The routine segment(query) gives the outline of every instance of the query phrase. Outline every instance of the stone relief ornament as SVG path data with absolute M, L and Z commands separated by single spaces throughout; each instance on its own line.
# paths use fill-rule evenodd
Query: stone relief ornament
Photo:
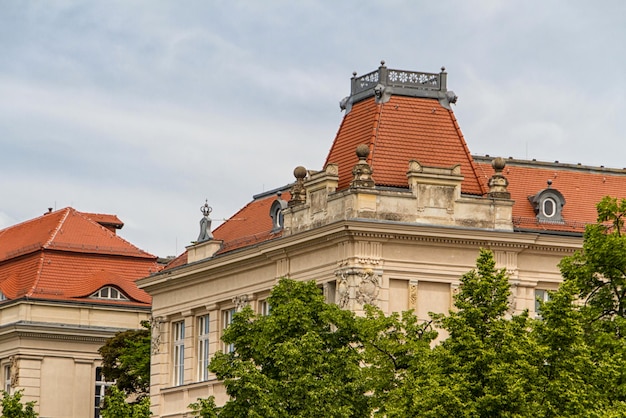
M 15 356 L 11 356 L 10 359 L 10 382 L 11 388 L 16 388 L 19 384 L 19 359 Z
M 160 317 L 151 317 L 149 321 L 151 329 L 151 350 L 152 354 L 158 354 L 160 350 L 161 338 L 161 326 L 164 320 Z
M 249 298 L 248 295 L 242 295 L 232 298 L 232 302 L 234 303 L 236 311 L 239 312 L 246 306 L 248 305 Z
M 416 281 L 410 281 L 409 284 L 409 295 L 408 299 L 409 305 L 409 309 L 417 309 L 418 297 L 418 282 Z
M 337 295 L 336 302 L 339 307 L 346 309 L 361 309 L 365 305 L 375 305 L 378 300 L 378 296 L 380 288 L 380 276 L 374 272 L 374 270 L 368 268 L 364 269 L 349 268 L 349 269 L 338 270 L 335 274 L 337 278 Z
M 336 301 L 337 305 L 341 308 L 347 308 L 350 297 L 349 296 L 349 287 L 347 278 L 342 272 L 338 272 L 337 275 L 338 279 L 337 280 L 337 296 Z
M 379 282 L 378 277 L 376 277 L 372 269 L 366 269 L 359 274 L 360 280 L 358 287 L 357 297 L 357 301 L 362 305 L 371 305 L 375 303 L 377 299 L 379 292 Z

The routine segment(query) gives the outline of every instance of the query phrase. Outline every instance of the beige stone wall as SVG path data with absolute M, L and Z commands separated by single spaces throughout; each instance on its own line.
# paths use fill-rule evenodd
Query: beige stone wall
M 4 389 L 7 382 L 7 372 L 11 374 L 9 385 L 12 393 L 18 390 L 24 390 L 23 401 L 35 401 L 40 416 L 49 418 L 92 417 L 94 412 L 96 368 L 102 364 L 97 350 L 118 330 L 140 328 L 140 321 L 149 319 L 150 315 L 147 309 L 122 307 L 90 306 L 67 303 L 56 303 L 29 301 L 19 301 L 0 308 L 0 374 Z

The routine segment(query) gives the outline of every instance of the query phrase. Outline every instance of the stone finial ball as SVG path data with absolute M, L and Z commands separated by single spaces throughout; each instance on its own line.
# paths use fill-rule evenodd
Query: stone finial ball
M 492 163 L 492 167 L 497 171 L 502 171 L 504 168 L 506 164 L 505 160 L 501 157 L 497 157 L 493 159 Z
M 368 146 L 364 144 L 361 144 L 357 146 L 356 150 L 356 154 L 359 159 L 366 159 L 369 155 L 370 151 Z
M 299 179 L 303 179 L 306 177 L 307 173 L 307 171 L 305 167 L 301 166 L 297 166 L 294 170 L 293 175 L 294 173 L 295 178 Z

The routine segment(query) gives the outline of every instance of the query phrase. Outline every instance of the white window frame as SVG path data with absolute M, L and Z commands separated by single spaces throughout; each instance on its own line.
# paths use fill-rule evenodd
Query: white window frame
M 185 320 L 181 320 L 172 323 L 173 347 L 173 382 L 174 386 L 179 386 L 184 384 L 184 355 L 185 343 L 184 345 L 185 337 Z
M 104 400 L 106 389 L 114 384 L 111 382 L 107 382 L 102 374 L 102 367 L 96 367 L 95 372 L 95 401 L 94 418 L 101 418 L 100 409 L 102 405 L 103 398 Z
M 4 390 L 9 394 L 11 394 L 12 385 L 11 382 L 11 364 L 9 363 L 10 364 L 5 364 L 3 368 L 4 374 Z
M 234 316 L 237 311 L 238 310 L 235 307 L 222 311 L 223 326 L 222 329 L 224 330 L 232 323 L 233 319 Z M 226 353 L 230 353 L 234 352 L 234 344 L 226 344 L 225 342 L 224 347 L 224 352 Z
M 122 291 L 117 288 L 113 286 L 105 286 L 100 289 L 92 294 L 90 297 L 96 299 L 113 300 L 128 301 L 129 299 Z M 112 295 L 115 294 L 115 296 Z
M 541 315 L 540 304 L 542 302 L 546 302 L 550 300 L 550 295 L 547 289 L 536 289 L 534 290 L 535 302 L 535 318 L 542 319 Z
M 541 202 L 543 215 L 547 218 L 552 218 L 556 216 L 558 211 L 557 210 L 557 203 L 555 199 L 551 197 L 547 197 Z M 546 208 L 546 204 L 549 202 L 552 206 L 552 210 L 549 214 Z
M 270 305 L 268 300 L 266 299 L 261 301 L 260 302 L 259 307 L 259 311 L 260 315 L 265 316 L 266 316 L 270 315 L 271 311 L 271 305 Z
M 210 314 L 206 314 L 197 317 L 198 351 L 197 349 L 198 361 L 198 381 L 204 381 L 208 380 L 208 367 L 210 360 L 210 350 L 209 352 L 210 344 L 209 340 L 210 330 Z

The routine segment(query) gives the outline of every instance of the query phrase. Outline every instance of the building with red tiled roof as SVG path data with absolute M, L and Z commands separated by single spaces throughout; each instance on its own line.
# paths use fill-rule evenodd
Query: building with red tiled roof
M 507 268 L 512 286 L 512 309 L 537 314 L 536 301 L 560 285 L 559 261 L 581 247 L 584 226 L 596 220 L 595 205 L 605 195 L 626 198 L 626 170 L 542 162 L 472 156 L 451 107 L 458 97 L 447 89 L 447 72 L 431 73 L 389 69 L 383 64 L 375 71 L 351 78 L 351 94 L 340 102 L 345 115 L 320 171 L 297 167 L 294 171 L 295 181 L 281 189 L 258 195 L 211 234 L 203 234 L 163 271 L 140 280 L 138 285 L 153 297 L 153 315 L 160 320 L 159 346 L 152 356 L 151 400 L 156 417 L 184 417 L 189 403 L 212 394 L 219 403 L 228 399 L 223 387 L 206 369 L 209 357 L 218 350 L 230 350 L 219 341 L 234 312 L 247 304 L 260 313 L 267 312 L 266 296 L 278 278 L 286 276 L 299 280 L 316 280 L 329 302 L 361 314 L 364 304 L 374 304 L 387 313 L 414 309 L 420 319 L 429 319 L 429 312 L 448 312 L 462 275 L 473 268 L 480 248 L 492 249 L 498 266 Z
M 36 400 L 39 416 L 54 417 L 81 416 L 98 416 L 97 400 L 102 396 L 106 384 L 99 373 L 100 359 L 98 350 L 110 336 L 121 330 L 141 328 L 141 321 L 149 320 L 151 298 L 146 292 L 138 288 L 134 281 L 159 270 L 156 257 L 136 247 L 116 234 L 124 223 L 115 215 L 84 213 L 68 207 L 57 211 L 50 210 L 41 216 L 4 229 L 0 231 L 0 368 L 7 392 L 23 390 L 25 400 Z

